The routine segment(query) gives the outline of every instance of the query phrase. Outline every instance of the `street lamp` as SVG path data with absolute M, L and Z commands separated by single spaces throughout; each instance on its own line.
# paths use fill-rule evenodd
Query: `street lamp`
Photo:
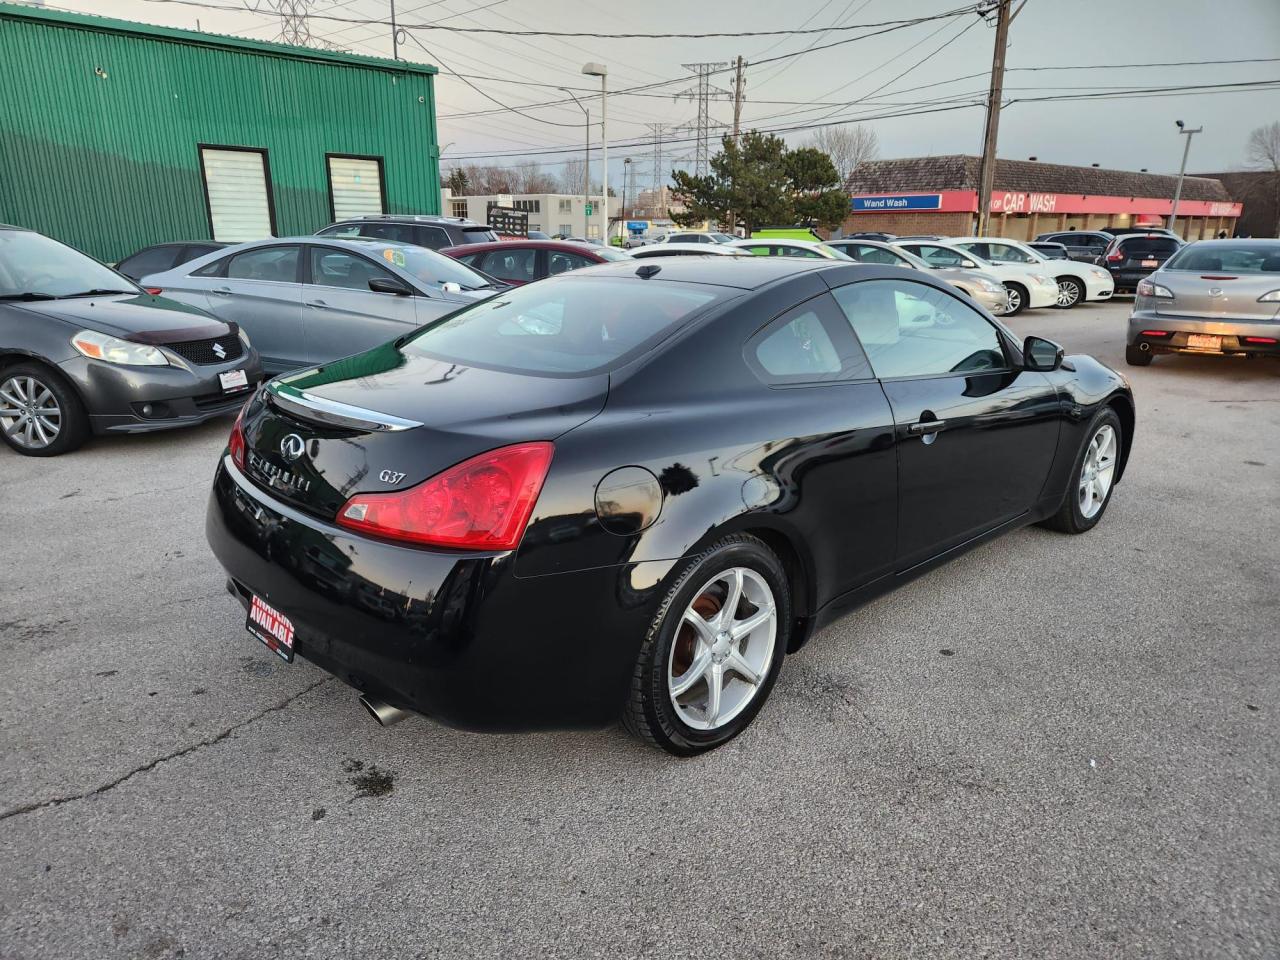
M 624 242 L 624 247 L 629 232 L 629 228 L 626 224 L 628 215 L 627 210 L 627 203 L 628 181 L 632 159 L 627 156 L 624 160 L 624 169 L 622 199 L 622 204 L 620 212 L 620 216 L 624 225 L 623 230 L 620 234 Z
M 584 113 L 585 119 L 584 124 L 585 130 L 584 165 L 584 234 L 586 233 L 589 219 L 585 211 L 590 202 L 589 188 L 590 190 L 589 177 L 590 164 L 589 160 L 590 144 L 590 120 L 589 109 L 579 101 L 575 94 L 568 87 L 559 87 L 558 89 L 568 94 Z
M 1172 205 L 1169 223 L 1169 230 L 1173 233 L 1176 222 L 1177 213 L 1192 136 L 1203 131 L 1203 127 L 1192 129 L 1186 129 L 1183 120 L 1175 121 L 1181 135 L 1185 135 L 1187 137 Z
M 602 159 L 603 170 L 602 185 L 602 239 L 604 243 L 608 243 L 609 220 L 608 215 L 608 168 L 607 123 L 607 78 L 608 70 L 606 65 L 594 62 L 589 62 L 582 67 L 583 75 L 600 77 L 601 87 Z

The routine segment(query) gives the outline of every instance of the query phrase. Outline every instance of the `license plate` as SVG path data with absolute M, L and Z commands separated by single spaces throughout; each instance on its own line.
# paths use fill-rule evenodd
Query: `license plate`
M 246 371 L 242 369 L 219 373 L 220 382 L 224 392 L 232 392 L 246 388 L 248 384 Z
M 1195 349 L 1203 349 L 1217 351 L 1221 351 L 1221 336 L 1212 335 L 1189 334 L 1187 340 L 1187 347 Z
M 247 630 L 288 663 L 292 661 L 294 656 L 294 628 L 290 619 L 253 594 L 247 618 L 246 626 Z
M 1141 267 L 1158 267 L 1158 261 L 1153 259 L 1149 260 L 1141 260 Z

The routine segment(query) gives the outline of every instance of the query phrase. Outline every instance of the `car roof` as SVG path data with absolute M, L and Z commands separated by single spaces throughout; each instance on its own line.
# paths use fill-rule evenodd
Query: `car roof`
M 732 287 L 747 290 L 754 289 L 800 273 L 843 267 L 857 267 L 862 265 L 841 260 L 724 256 L 709 255 L 665 257 L 627 261 L 614 261 L 592 267 L 589 271 L 565 273 L 563 277 L 583 276 L 596 278 L 609 276 L 622 277 L 638 276 L 638 271 L 659 267 L 661 271 L 653 275 L 651 279 Z
M 493 251 L 494 250 L 525 248 L 577 253 L 598 256 L 599 247 L 590 243 L 564 240 L 545 240 L 534 238 L 517 238 L 508 240 L 488 241 L 444 247 L 441 252 L 445 252 L 451 255 Z
M 745 256 L 751 256 L 735 250 L 735 244 L 663 243 L 665 244 L 651 244 L 636 248 L 632 253 L 633 258 L 645 250 L 644 257 L 657 257 L 667 255 L 662 251 L 679 253 L 685 251 L 708 257 Z

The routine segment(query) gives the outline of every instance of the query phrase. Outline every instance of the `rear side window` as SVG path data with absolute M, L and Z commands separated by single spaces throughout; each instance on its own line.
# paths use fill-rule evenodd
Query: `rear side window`
M 138 279 L 146 275 L 170 269 L 177 261 L 177 255 L 182 248 L 178 246 L 158 246 L 142 250 L 117 264 L 117 270 L 134 279 Z
M 360 236 L 374 238 L 398 243 L 417 244 L 414 227 L 412 224 L 393 222 L 379 222 L 364 225 L 360 230 Z
M 1158 257 L 1167 257 L 1178 250 L 1179 246 L 1178 242 L 1172 238 L 1162 237 L 1132 237 L 1121 241 L 1120 250 L 1126 257 L 1133 258 Z
M 865 355 L 854 338 L 849 335 L 848 327 L 830 295 L 824 294 L 794 308 L 775 319 L 748 341 L 746 353 L 748 364 L 756 375 L 767 384 L 799 384 L 871 378 L 872 374 Z
M 356 223 L 350 223 L 346 224 L 335 224 L 320 230 L 317 235 L 321 236 L 332 237 L 352 238 L 360 236 L 361 225 Z
M 513 280 L 519 282 L 530 282 L 536 278 L 536 264 L 537 250 L 528 248 L 510 248 L 488 252 L 477 261 L 469 264 L 487 274 L 502 280 Z
M 566 276 L 517 287 L 459 311 L 424 329 L 401 346 L 402 351 L 457 363 L 537 375 L 576 376 L 602 372 L 646 350 L 699 313 L 728 296 L 724 289 L 672 282 L 624 281 Z
M 297 265 L 299 248 L 295 246 L 257 248 L 233 255 L 229 260 L 225 275 L 230 279 L 241 279 L 292 283 L 297 282 Z

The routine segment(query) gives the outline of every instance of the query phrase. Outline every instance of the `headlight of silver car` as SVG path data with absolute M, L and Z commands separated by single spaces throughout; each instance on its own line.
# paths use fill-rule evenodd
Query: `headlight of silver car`
M 1002 284 L 985 278 L 978 278 L 978 283 L 983 290 L 989 293 L 998 294 L 1006 293 L 1006 290 Z
M 71 339 L 71 343 L 79 352 L 88 357 L 115 364 L 149 366 L 168 365 L 168 361 L 160 350 L 148 345 L 133 343 L 95 331 L 82 330 Z
M 1258 302 L 1263 302 L 1267 303 L 1276 302 L 1280 302 L 1280 289 L 1267 292 L 1258 298 Z

